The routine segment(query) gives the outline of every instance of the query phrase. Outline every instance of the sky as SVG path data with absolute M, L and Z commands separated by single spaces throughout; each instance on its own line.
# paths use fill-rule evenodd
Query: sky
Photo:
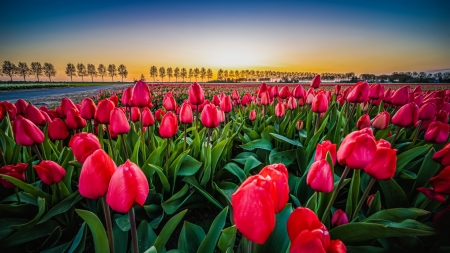
M 126 65 L 129 74 L 126 80 L 131 81 L 143 74 L 149 80 L 149 67 L 211 68 L 215 74 L 220 68 L 238 70 L 246 69 L 257 70 L 324 72 L 342 73 L 346 72 L 383 74 L 389 74 L 395 71 L 429 71 L 450 70 L 450 16 L 447 12 L 450 8 L 450 0 L 394 1 L 381 0 L 373 1 L 347 0 L 308 1 L 266 0 L 253 1 L 240 0 L 218 1 L 125 1 L 105 0 L 27 1 L 3 1 L 0 13 L 0 61 L 25 62 L 29 65 L 34 61 L 53 63 L 57 71 L 55 80 L 66 81 L 71 79 L 64 73 L 67 63 L 102 64 Z M 10 77 L 0 76 L 1 81 Z M 77 76 L 73 81 L 82 81 Z

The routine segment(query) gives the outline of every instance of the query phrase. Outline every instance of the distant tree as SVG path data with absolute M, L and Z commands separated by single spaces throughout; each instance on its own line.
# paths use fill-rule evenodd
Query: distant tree
M 166 72 L 164 67 L 160 67 L 159 70 L 159 76 L 160 76 L 162 80 L 161 79 L 162 83 L 165 76 L 166 76 Z
M 184 83 L 186 76 L 187 78 L 187 73 L 186 68 L 182 68 L 181 71 L 181 77 L 183 80 Z
M 27 77 L 30 73 L 30 69 L 27 64 L 26 62 L 19 62 L 18 67 L 17 65 L 16 71 L 17 75 L 22 76 L 25 82 L 26 80 L 26 75 Z
M 128 74 L 128 72 L 126 68 L 126 65 L 125 67 L 122 63 L 121 65 L 119 65 L 118 69 L 118 73 L 122 78 L 122 83 L 123 81 L 124 76 L 126 78 Z
M 93 78 L 98 76 L 98 73 L 97 72 L 94 64 L 87 64 L 87 74 L 91 76 L 91 79 L 93 83 Z
M 197 83 L 198 76 L 199 78 L 200 70 L 197 68 L 195 68 L 193 72 L 194 78 L 195 76 L 195 80 Z
M 109 64 L 107 70 L 109 76 L 111 76 L 113 82 L 113 79 L 116 75 L 117 77 L 117 69 L 115 65 L 116 64 Z
M 206 76 L 206 70 L 203 66 L 200 71 L 200 77 L 202 80 L 203 83 L 203 80 Z
M 223 80 L 223 70 L 221 69 L 218 70 L 217 79 L 219 80 Z
M 230 70 L 228 75 L 231 81 L 234 79 L 234 71 L 232 70 Z
M 107 72 L 106 68 L 103 64 L 99 64 L 98 68 L 97 69 L 97 74 L 102 77 L 102 82 L 104 81 L 103 78 L 106 74 Z
M 193 73 L 193 72 L 192 68 L 190 68 L 188 73 L 188 77 L 190 80 L 191 83 L 193 81 L 191 80 L 194 74 Z
M 82 77 L 82 82 L 84 82 L 84 81 L 83 77 L 88 75 L 87 72 L 86 66 L 82 63 L 78 63 L 77 66 L 77 72 L 78 76 Z
M 38 82 L 39 82 L 39 76 L 42 76 L 43 74 L 42 65 L 38 62 L 33 62 L 31 63 L 30 74 L 36 77 Z
M 150 77 L 154 78 L 153 79 L 154 82 L 155 80 L 155 79 L 158 75 L 158 71 L 156 66 L 152 66 L 150 69 Z
M 73 76 L 77 76 L 76 74 L 76 70 L 74 64 L 70 63 L 68 63 L 66 67 L 66 72 L 65 70 L 66 75 L 67 75 L 71 78 L 71 82 L 72 82 L 72 78 Z
M 167 75 L 169 79 L 169 83 L 170 82 L 170 78 L 173 77 L 173 70 L 170 66 L 168 69 L 167 67 Z
M 240 74 L 238 70 L 235 70 L 235 76 L 236 80 L 239 80 L 240 78 Z
M 174 76 L 176 79 L 176 83 L 177 81 L 177 80 L 180 76 L 180 70 L 177 66 L 174 71 Z
M 55 76 L 57 72 L 53 65 L 54 64 L 49 63 L 45 62 L 47 63 L 44 63 L 43 68 L 43 72 L 45 76 L 49 78 L 50 82 L 53 80 L 50 78 Z
M 12 78 L 16 73 L 16 68 L 15 64 L 10 62 L 11 61 L 4 61 L 2 65 L 2 73 L 10 77 L 12 82 Z
M 142 73 L 140 79 L 140 80 L 145 81 L 146 80 L 144 75 Z
M 207 73 L 206 73 L 208 81 L 211 79 L 212 79 L 213 75 L 213 73 L 211 69 L 209 68 L 208 67 Z
M 228 77 L 229 73 L 228 75 L 228 70 L 224 70 L 223 75 L 225 81 L 227 81 Z

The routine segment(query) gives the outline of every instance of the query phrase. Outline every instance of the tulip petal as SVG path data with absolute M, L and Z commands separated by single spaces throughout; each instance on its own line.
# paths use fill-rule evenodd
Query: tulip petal
M 292 243 L 290 249 L 290 253 L 326 253 L 326 252 L 320 240 L 308 230 L 304 230 L 298 235 Z

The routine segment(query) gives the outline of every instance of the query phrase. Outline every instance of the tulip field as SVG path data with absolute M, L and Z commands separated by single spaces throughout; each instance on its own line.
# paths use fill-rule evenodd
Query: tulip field
M 319 76 L 315 76 L 310 85 L 284 84 L 150 84 L 140 81 L 122 91 L 114 93 L 103 91 L 76 104 L 70 98 L 62 98 L 61 103 L 53 108 L 37 107 L 22 99 L 0 102 L 0 252 L 42 252 L 187 253 L 240 252 L 244 253 L 351 252 L 450 252 L 450 147 L 449 140 L 450 88 L 444 85 L 386 85 L 363 82 L 341 85 L 322 84 Z

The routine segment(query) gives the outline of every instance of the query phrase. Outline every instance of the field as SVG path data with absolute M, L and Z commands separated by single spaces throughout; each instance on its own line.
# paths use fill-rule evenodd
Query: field
M 165 84 L 138 82 L 126 89 L 96 91 L 82 100 L 74 94 L 60 100 L 58 105 L 38 108 L 22 99 L 14 103 L 1 102 L 0 110 L 0 252 L 17 252 L 282 252 L 448 252 L 450 248 L 449 238 L 450 150 L 449 140 L 450 86 L 446 84 L 398 84 L 372 85 L 362 82 L 355 84 L 322 84 L 316 80 L 309 84 Z

